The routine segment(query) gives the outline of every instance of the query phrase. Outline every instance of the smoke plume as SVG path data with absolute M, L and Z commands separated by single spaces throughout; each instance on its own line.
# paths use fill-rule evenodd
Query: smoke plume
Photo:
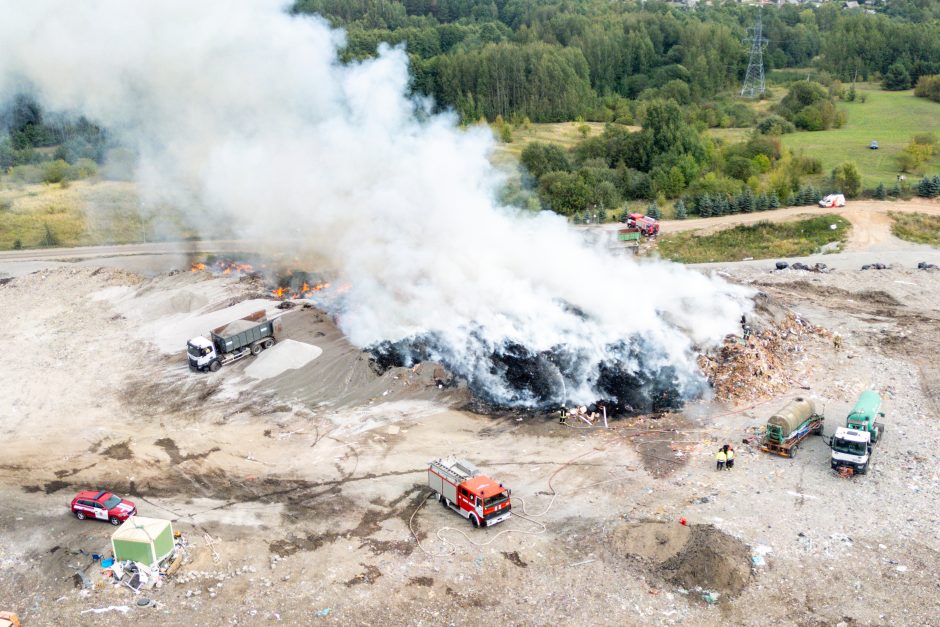
M 619 259 L 589 244 L 552 213 L 521 213 L 496 201 L 503 179 L 488 160 L 494 140 L 486 129 L 459 129 L 452 114 L 432 114 L 429 102 L 408 97 L 409 71 L 405 51 L 382 46 L 376 59 L 346 65 L 337 60 L 345 35 L 318 18 L 290 16 L 284 0 L 168 0 L 157 3 L 37 0 L 27 3 L 6 2 L 0 29 L 0 95 L 28 91 L 50 110 L 83 115 L 106 127 L 139 155 L 137 175 L 144 200 L 182 205 L 195 226 L 226 220 L 246 239 L 300 237 L 304 246 L 325 258 L 350 286 L 339 321 L 352 342 L 399 364 L 426 357 L 441 360 L 489 400 L 506 405 L 533 406 L 611 398 L 627 403 L 662 392 L 687 398 L 701 392 L 702 381 L 694 362 L 694 348 L 715 342 L 733 330 L 748 304 L 745 290 L 674 264 Z

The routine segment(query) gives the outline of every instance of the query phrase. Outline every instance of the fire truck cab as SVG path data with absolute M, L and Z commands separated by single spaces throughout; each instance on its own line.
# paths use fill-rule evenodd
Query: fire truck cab
M 508 519 L 511 514 L 510 490 L 500 483 L 482 474 L 472 463 L 452 457 L 430 461 L 428 471 L 428 484 L 435 492 L 439 501 L 445 506 L 455 511 L 472 522 L 474 527 L 491 526 Z

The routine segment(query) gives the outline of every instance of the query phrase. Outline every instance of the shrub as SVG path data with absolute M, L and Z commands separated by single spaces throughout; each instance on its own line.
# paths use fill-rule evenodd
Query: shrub
M 834 188 L 849 197 L 853 197 L 857 196 L 861 189 L 862 183 L 861 176 L 856 165 L 852 162 L 844 162 L 832 170 L 831 177 Z
M 915 96 L 929 99 L 936 102 L 940 102 L 940 75 L 930 75 L 928 76 L 921 76 L 918 80 L 914 92 Z
M 571 165 L 563 148 L 555 144 L 549 144 L 538 142 L 532 142 L 525 147 L 521 153 L 520 160 L 534 178 L 539 179 L 543 174 L 553 171 L 567 171 L 571 169 Z
M 778 115 L 772 115 L 758 122 L 756 127 L 758 132 L 765 135 L 780 135 L 795 132 L 795 127 L 791 122 Z
M 11 168 L 10 173 L 11 180 L 18 183 L 31 184 L 42 182 L 44 173 L 43 168 L 37 165 L 31 164 L 26 165 L 18 165 Z
M 67 162 L 61 159 L 47 162 L 43 164 L 42 181 L 46 183 L 59 183 L 66 180 L 70 170 L 70 166 Z
M 820 159 L 813 157 L 801 156 L 794 160 L 793 164 L 799 175 L 811 175 L 821 173 L 822 169 L 822 164 Z
M 12 246 L 14 250 L 18 250 L 22 249 L 22 244 L 21 240 L 17 238 L 13 241 L 13 245 Z
M 60 242 L 58 238 L 49 226 L 49 225 L 44 223 L 44 232 L 42 237 L 39 242 L 39 246 L 44 247 L 50 247 L 59 246 Z

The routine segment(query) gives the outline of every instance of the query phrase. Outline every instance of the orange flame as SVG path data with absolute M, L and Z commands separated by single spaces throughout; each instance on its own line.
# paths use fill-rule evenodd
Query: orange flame
M 195 262 L 191 264 L 191 272 L 196 272 L 201 271 L 206 269 L 206 265 L 203 263 L 195 263 Z
M 284 287 L 280 287 L 273 291 L 273 295 L 278 298 L 284 298 L 285 295 L 287 291 Z

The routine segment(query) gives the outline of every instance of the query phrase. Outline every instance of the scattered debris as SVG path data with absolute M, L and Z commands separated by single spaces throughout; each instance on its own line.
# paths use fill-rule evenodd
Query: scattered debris
M 872 269 L 877 270 L 882 270 L 889 269 L 890 266 L 880 263 L 876 263 L 874 264 L 866 264 L 861 267 L 861 270 L 868 270 Z
M 940 266 L 922 261 L 918 263 L 917 268 L 921 270 L 936 270 L 940 269 Z
M 99 614 L 108 612 L 113 611 L 118 611 L 125 614 L 130 611 L 130 607 L 125 605 L 119 606 L 110 606 L 103 608 L 92 608 L 80 611 L 81 614 L 92 613 Z

